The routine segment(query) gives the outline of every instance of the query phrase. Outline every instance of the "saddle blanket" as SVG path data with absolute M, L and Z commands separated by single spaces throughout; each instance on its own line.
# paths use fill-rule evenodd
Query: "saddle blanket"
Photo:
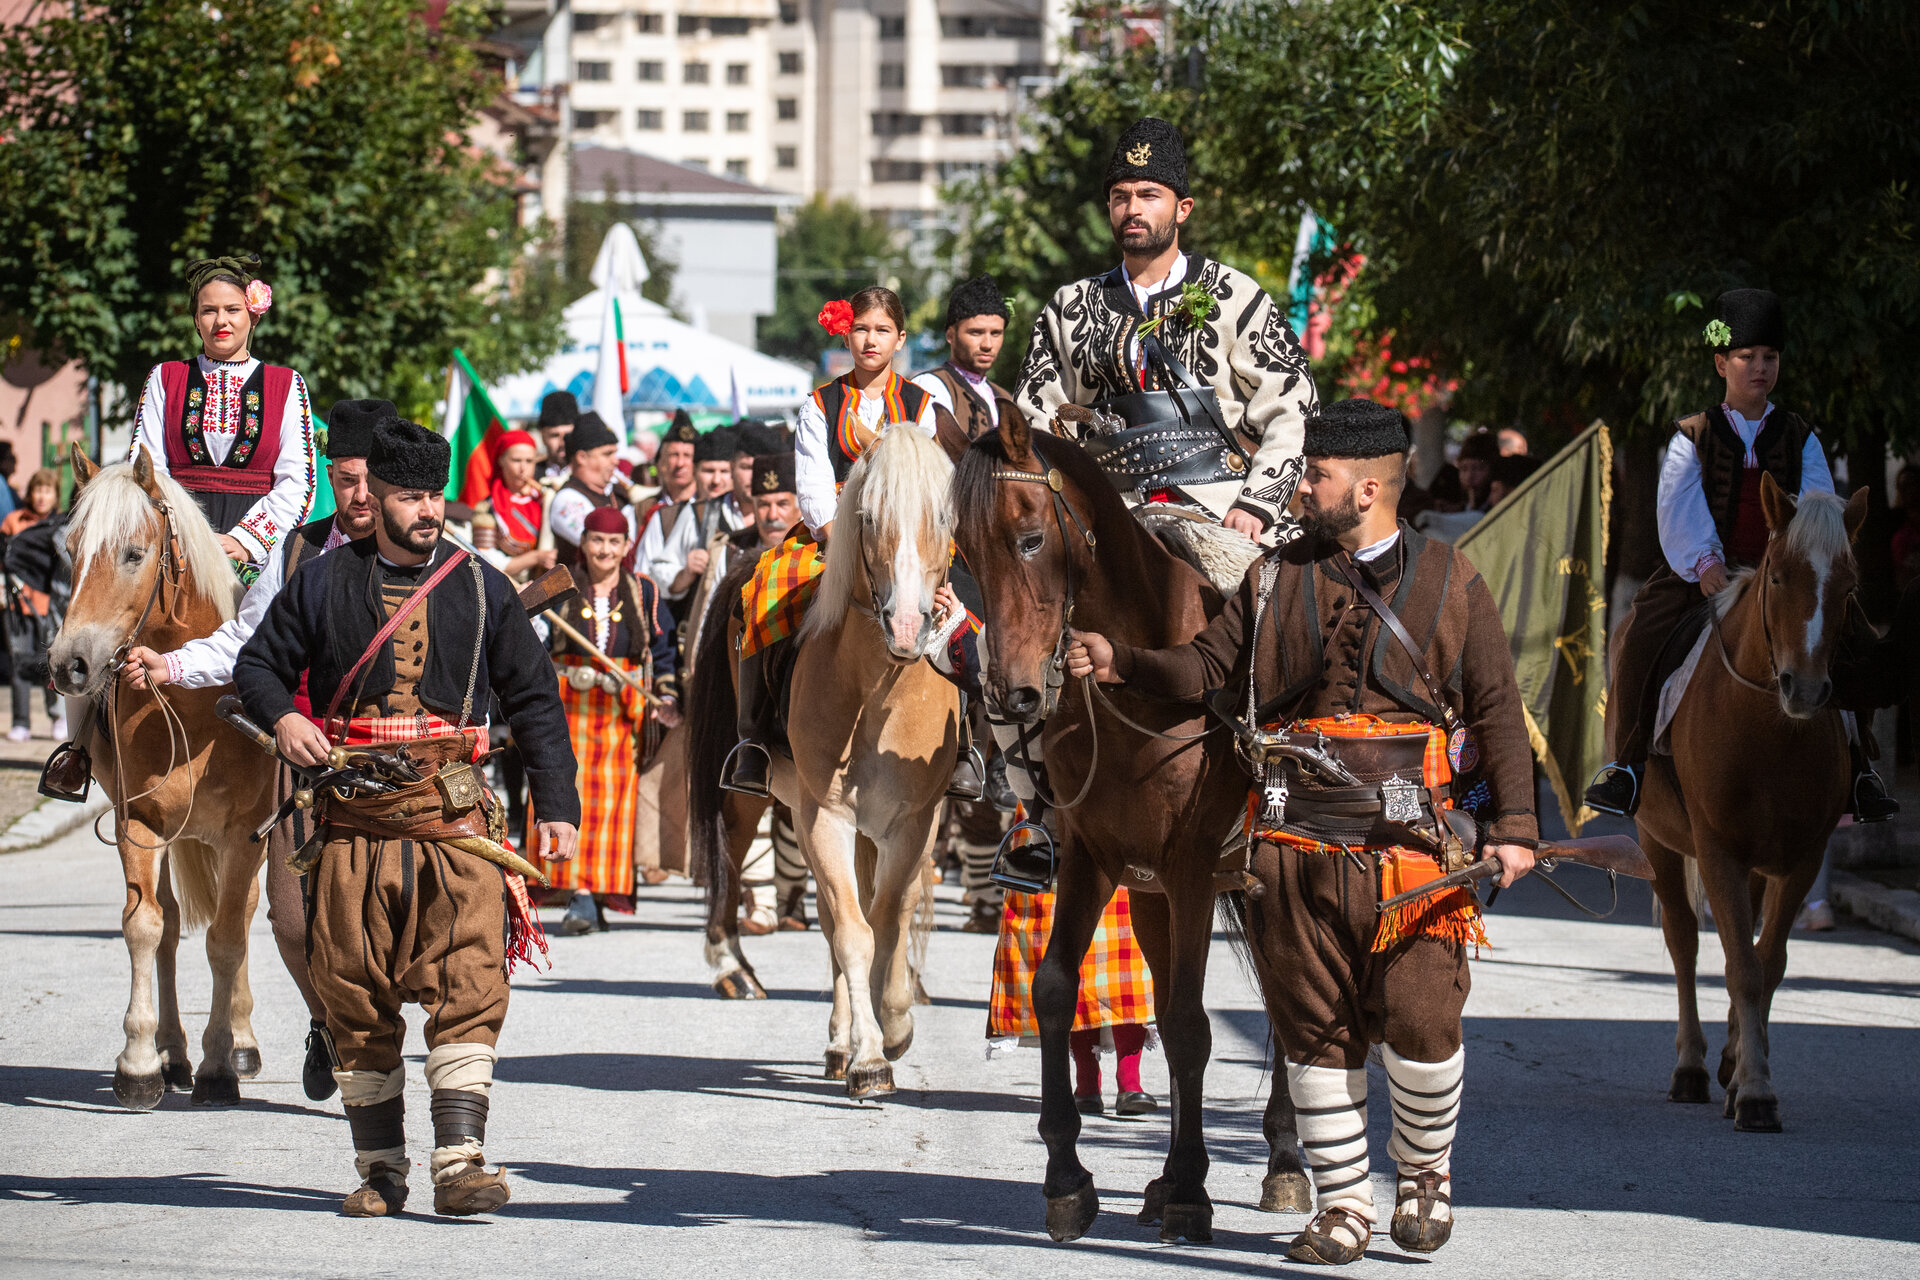
M 1658 754 L 1671 755 L 1668 732 L 1698 663 L 1713 634 L 1712 627 L 1704 628 L 1688 652 L 1684 661 L 1662 685 L 1655 720 L 1652 750 Z

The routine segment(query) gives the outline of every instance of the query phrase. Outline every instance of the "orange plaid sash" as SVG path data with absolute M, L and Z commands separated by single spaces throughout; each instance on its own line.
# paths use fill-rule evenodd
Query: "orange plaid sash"
M 1371 949 L 1379 953 L 1408 938 L 1422 934 L 1489 947 L 1477 901 L 1468 889 L 1460 888 L 1418 899 L 1383 915 Z M 1443 788 L 1453 780 L 1445 730 L 1437 725 L 1392 723 L 1370 713 L 1308 719 L 1294 724 L 1295 731 L 1323 733 L 1330 740 L 1426 734 L 1422 784 L 1429 789 Z M 1445 873 L 1435 858 L 1423 850 L 1397 846 L 1364 846 L 1353 851 L 1373 854 L 1380 867 L 1382 899 L 1439 879 Z M 1252 839 L 1287 845 L 1305 852 L 1341 856 L 1349 850 L 1280 829 L 1258 825 L 1263 799 L 1257 788 L 1249 793 L 1246 828 Z
M 747 657 L 796 632 L 824 571 L 824 553 L 802 523 L 781 545 L 762 554 L 749 581 L 740 589 L 744 624 L 740 656 Z

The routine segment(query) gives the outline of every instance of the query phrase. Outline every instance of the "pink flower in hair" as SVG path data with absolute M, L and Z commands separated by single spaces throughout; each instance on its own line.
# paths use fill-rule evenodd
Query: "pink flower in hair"
M 246 307 L 250 314 L 257 317 L 270 309 L 273 299 L 272 287 L 262 280 L 256 279 L 247 284 L 244 294 Z

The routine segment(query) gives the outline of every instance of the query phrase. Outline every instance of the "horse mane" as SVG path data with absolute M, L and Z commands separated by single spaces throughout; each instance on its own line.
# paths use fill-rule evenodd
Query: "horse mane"
M 803 637 L 837 626 L 848 610 L 860 561 L 858 537 L 851 536 L 863 514 L 871 516 L 877 525 L 911 531 L 938 546 L 945 546 L 952 536 L 955 509 L 949 490 L 954 468 L 936 439 L 908 424 L 899 424 L 885 432 L 867 448 L 850 473 L 838 500 L 834 525 L 841 535 L 830 540 L 819 588 L 800 630 Z
M 72 559 L 76 567 L 88 565 L 101 552 L 152 540 L 156 513 L 148 492 L 135 477 L 133 463 L 118 463 L 102 468 L 83 486 L 69 518 Z M 156 470 L 152 481 L 172 508 L 174 529 L 183 556 L 191 589 L 216 607 L 222 622 L 232 619 L 244 590 L 235 575 L 227 556 L 195 499 L 171 476 Z
M 1852 558 L 1852 542 L 1845 523 L 1846 501 L 1834 493 L 1815 491 L 1803 494 L 1798 501 L 1794 517 L 1783 536 L 1786 550 L 1804 559 L 1832 564 Z M 1750 584 L 1757 569 L 1745 568 L 1732 573 L 1727 587 L 1713 599 L 1717 616 L 1724 620 Z

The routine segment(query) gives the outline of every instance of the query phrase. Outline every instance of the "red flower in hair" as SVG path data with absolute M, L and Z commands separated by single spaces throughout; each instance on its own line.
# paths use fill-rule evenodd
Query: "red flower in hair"
M 853 308 L 847 300 L 831 300 L 824 305 L 817 316 L 818 322 L 831 336 L 842 336 L 850 332 L 854 318 Z

